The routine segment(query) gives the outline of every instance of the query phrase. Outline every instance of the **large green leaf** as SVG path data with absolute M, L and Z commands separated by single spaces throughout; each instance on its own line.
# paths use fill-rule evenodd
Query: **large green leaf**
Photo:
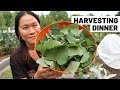
M 46 50 L 45 55 L 46 59 L 50 60 L 57 61 L 57 62 L 59 65 L 63 65 L 63 64 L 67 63 L 68 57 L 68 47 L 64 46 L 61 45 L 61 46 L 50 49 L 48 49 Z
M 47 60 L 50 60 L 57 61 L 56 57 L 55 56 L 56 52 L 57 54 L 57 49 L 55 48 L 50 48 L 52 49 L 47 49 L 44 54 L 44 55 Z
M 77 29 L 79 28 L 73 28 L 75 29 L 71 29 L 71 34 L 72 32 L 75 36 L 76 37 L 80 37 L 82 35 L 80 35 L 82 31 L 82 30 Z
M 55 61 L 45 60 L 46 64 L 50 66 L 50 67 L 54 69 L 59 70 L 59 66 Z
M 73 56 L 77 55 L 82 56 L 83 54 L 82 50 L 80 49 L 82 48 L 76 47 L 69 47 L 68 50 L 69 56 Z
M 80 63 L 84 63 L 84 62 L 88 61 L 89 56 L 89 52 L 85 53 L 84 54 L 80 62 Z
M 76 39 L 73 33 L 69 32 L 66 36 L 69 43 L 74 43 L 75 44 L 76 43 Z
M 86 41 L 88 46 L 94 45 L 94 42 L 89 39 L 90 38 L 85 38 Z
M 89 53 L 89 58 L 87 62 L 83 63 L 81 63 L 81 67 L 83 68 L 90 64 L 94 57 L 94 54 L 93 53 Z
M 44 56 L 40 57 L 42 58 L 37 59 L 36 63 L 39 64 L 44 67 L 48 67 L 48 66 L 45 61 Z
M 61 30 L 60 33 L 63 33 L 64 35 L 68 34 L 68 30 L 69 29 L 65 28 Z
M 83 41 L 81 44 L 82 47 L 87 47 L 88 46 L 86 42 L 87 41 Z
M 53 40 L 55 40 L 60 41 L 61 39 L 61 37 L 60 39 L 61 35 L 53 35 Z
M 63 47 L 59 47 L 58 46 L 57 51 L 55 55 L 57 55 L 55 57 L 57 58 L 57 62 L 59 65 L 63 65 L 63 64 L 67 63 L 68 59 L 68 47 L 64 46 Z
M 87 53 L 88 52 L 86 48 L 81 46 L 79 47 L 81 48 L 83 53 Z
M 51 39 L 47 41 L 46 45 L 46 49 L 50 49 L 55 47 L 56 46 L 62 45 L 61 42 L 55 40 L 51 40 Z
M 54 61 L 52 61 L 45 59 L 45 63 L 50 66 L 54 66 Z
M 72 73 L 76 72 L 80 64 L 80 62 L 75 61 L 71 61 L 68 66 L 65 70 L 67 72 L 71 72 Z
M 44 53 L 46 49 L 46 45 L 41 43 L 39 44 L 37 44 L 35 48 L 36 50 L 41 52 L 41 54 L 45 54 Z

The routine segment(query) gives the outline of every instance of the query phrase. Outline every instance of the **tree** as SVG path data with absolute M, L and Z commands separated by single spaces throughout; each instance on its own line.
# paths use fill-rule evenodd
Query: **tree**
M 53 18 L 54 21 L 69 21 L 68 13 L 65 11 L 51 11 L 49 14 L 49 16 Z
M 94 14 L 92 13 L 90 13 L 86 16 L 94 16 Z
M 81 16 L 83 15 L 77 14 L 73 14 L 70 16 Z
M 5 20 L 5 25 L 6 27 L 10 27 L 11 26 L 12 18 L 12 13 L 9 11 L 3 11 L 2 14 L 3 12 L 3 16 Z
M 120 16 L 120 11 L 116 14 L 114 15 L 116 16 Z
M 71 17 L 69 18 L 71 21 L 72 16 L 82 16 L 84 15 L 77 14 L 73 14 L 69 16 Z
M 108 13 L 106 16 L 110 16 Z
M 82 16 L 84 15 L 77 14 L 73 14 L 69 17 L 72 18 L 72 16 Z
M 43 28 L 50 24 L 54 22 L 54 20 L 52 19 L 53 18 L 48 15 L 41 14 L 39 18 L 40 18 L 40 22 L 41 28 Z
M 19 11 L 15 11 L 12 13 L 12 17 L 11 26 L 14 26 L 15 24 L 15 18 Z
M 0 29 L 5 26 L 5 20 L 3 16 L 3 14 L 0 10 Z

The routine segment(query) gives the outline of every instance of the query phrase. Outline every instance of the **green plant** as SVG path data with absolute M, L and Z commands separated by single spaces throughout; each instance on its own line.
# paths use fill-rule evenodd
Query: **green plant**
M 72 73 L 77 71 L 81 71 L 81 69 L 83 69 L 91 63 L 94 57 L 94 53 L 96 50 L 96 46 L 94 46 L 95 42 L 94 38 L 90 34 L 89 32 L 89 35 L 87 30 L 79 30 L 77 24 L 73 24 L 68 26 L 66 26 L 61 30 L 58 29 L 56 30 L 51 29 L 44 39 L 40 40 L 38 44 L 36 46 L 36 50 L 40 51 L 42 56 L 42 57 L 37 60 L 36 62 L 42 66 L 45 67 L 50 67 L 52 69 L 68 72 Z M 75 26 L 71 26 L 73 25 L 74 25 Z M 54 27 L 53 25 L 52 27 Z
M 1 35 L 0 42 L 0 52 L 1 50 L 0 54 L 1 53 L 9 54 L 13 49 L 17 47 L 18 43 L 17 37 L 16 37 L 15 33 L 10 33 L 6 32 L 4 33 L 1 29 L 0 32 L 0 37 Z

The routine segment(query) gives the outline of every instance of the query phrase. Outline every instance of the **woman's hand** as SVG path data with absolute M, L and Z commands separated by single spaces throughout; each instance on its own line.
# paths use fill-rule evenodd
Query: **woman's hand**
M 63 74 L 60 72 L 56 72 L 52 70 L 48 67 L 45 67 L 39 66 L 37 71 L 34 76 L 34 79 L 48 79 L 46 78 L 50 79 L 54 79 L 59 77 Z

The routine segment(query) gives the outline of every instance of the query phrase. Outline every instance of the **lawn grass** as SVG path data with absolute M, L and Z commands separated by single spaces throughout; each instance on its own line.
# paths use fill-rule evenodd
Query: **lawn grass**
M 0 75 L 0 79 L 12 79 L 12 75 L 11 70 L 9 67 L 7 70 Z

